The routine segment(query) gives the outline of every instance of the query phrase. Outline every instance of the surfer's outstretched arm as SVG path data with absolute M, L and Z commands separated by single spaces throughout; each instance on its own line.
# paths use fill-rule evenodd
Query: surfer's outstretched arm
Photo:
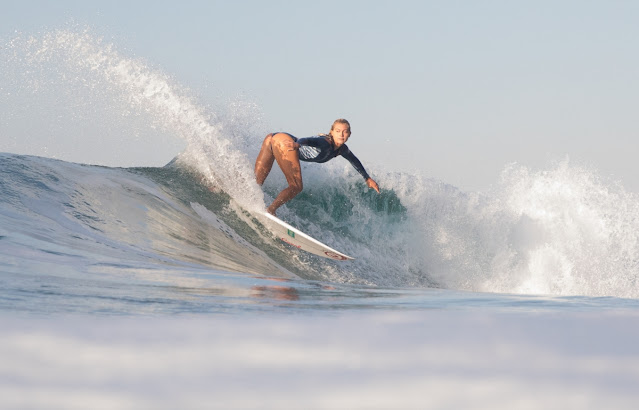
M 350 150 L 346 145 L 342 145 L 341 155 L 349 161 L 353 166 L 363 177 L 368 187 L 375 190 L 378 194 L 380 191 L 378 185 L 368 174 L 363 166 L 359 160 Z

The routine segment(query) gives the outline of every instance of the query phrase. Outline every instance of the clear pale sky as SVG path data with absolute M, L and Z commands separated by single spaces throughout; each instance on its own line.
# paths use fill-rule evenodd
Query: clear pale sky
M 639 1 L 631 1 L 239 1 L 3 1 L 0 17 L 0 37 L 4 40 L 18 33 L 42 33 L 71 23 L 85 25 L 114 44 L 122 54 L 142 59 L 165 72 L 207 102 L 221 95 L 246 94 L 258 101 L 270 127 L 304 137 L 327 129 L 336 117 L 349 118 L 354 131 L 349 145 L 365 164 L 378 165 L 389 171 L 416 171 L 466 190 L 483 190 L 495 183 L 505 164 L 516 162 L 534 169 L 545 169 L 569 155 L 571 161 L 593 168 L 603 177 L 618 180 L 630 191 L 639 192 L 639 162 L 636 158 L 639 136 Z

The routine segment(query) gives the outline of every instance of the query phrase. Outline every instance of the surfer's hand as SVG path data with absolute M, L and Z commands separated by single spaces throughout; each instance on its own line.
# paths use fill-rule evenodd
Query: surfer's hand
M 380 191 L 378 185 L 372 178 L 368 178 L 366 181 L 366 183 L 369 188 L 374 189 L 379 195 Z

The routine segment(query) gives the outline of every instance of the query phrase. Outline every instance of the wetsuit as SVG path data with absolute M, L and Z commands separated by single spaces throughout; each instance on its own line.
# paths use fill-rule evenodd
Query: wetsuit
M 365 180 L 370 177 L 359 160 L 349 149 L 344 143 L 338 150 L 322 136 L 317 136 L 299 139 L 289 134 L 299 145 L 299 161 L 322 163 L 326 162 L 340 155 L 349 161 L 356 170 L 362 175 Z

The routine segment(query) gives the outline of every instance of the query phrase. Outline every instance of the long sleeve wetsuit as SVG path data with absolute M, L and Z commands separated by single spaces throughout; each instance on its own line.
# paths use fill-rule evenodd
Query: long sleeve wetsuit
M 300 145 L 299 150 L 299 158 L 301 161 L 323 163 L 328 161 L 340 155 L 349 161 L 352 165 L 362 176 L 366 180 L 370 177 L 359 160 L 349 149 L 345 144 L 336 150 L 333 145 L 322 136 L 317 136 L 297 139 L 291 136 Z

